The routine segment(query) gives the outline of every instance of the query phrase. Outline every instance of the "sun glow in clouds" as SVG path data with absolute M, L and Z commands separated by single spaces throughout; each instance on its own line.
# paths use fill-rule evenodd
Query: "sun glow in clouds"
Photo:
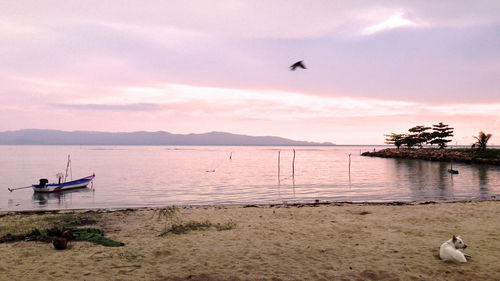
M 238 118 L 259 119 L 278 120 L 332 118 L 372 117 L 406 115 L 436 114 L 449 116 L 466 114 L 481 115 L 496 115 L 500 104 L 459 104 L 435 105 L 423 103 L 386 100 L 368 98 L 334 97 L 307 95 L 298 92 L 251 90 L 195 86 L 180 84 L 162 84 L 155 87 L 142 88 L 136 87 L 115 88 L 108 90 L 108 96 L 95 97 L 77 100 L 72 105 L 82 107 L 89 104 L 89 110 L 97 106 L 104 109 L 114 110 L 124 107 L 130 109 L 141 108 L 145 105 L 155 104 L 157 110 L 177 111 L 188 115 L 192 110 L 196 115 L 205 114 L 223 116 L 227 118 Z
M 393 29 L 395 28 L 407 26 L 414 26 L 417 24 L 403 17 L 404 13 L 400 12 L 398 13 L 393 15 L 383 22 L 364 28 L 361 33 L 364 35 L 370 35 L 375 33 Z

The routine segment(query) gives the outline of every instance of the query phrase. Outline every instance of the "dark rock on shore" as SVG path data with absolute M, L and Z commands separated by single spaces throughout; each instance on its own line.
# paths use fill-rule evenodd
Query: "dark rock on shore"
M 484 157 L 477 153 L 477 150 L 473 150 L 437 149 L 421 148 L 423 149 L 404 149 L 389 148 L 374 152 L 366 152 L 362 153 L 362 156 L 393 158 L 416 159 L 435 161 L 441 161 L 448 162 L 452 161 L 455 162 L 496 165 L 500 165 L 500 157 L 496 155 L 488 157 Z
M 55 237 L 53 241 L 53 247 L 54 245 L 55 249 L 62 250 L 66 249 L 67 245 L 67 239 L 66 239 L 62 237 Z

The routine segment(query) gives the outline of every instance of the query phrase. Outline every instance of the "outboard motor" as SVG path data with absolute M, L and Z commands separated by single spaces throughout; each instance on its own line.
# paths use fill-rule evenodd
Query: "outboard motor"
M 38 187 L 42 188 L 46 186 L 45 185 L 48 183 L 48 179 L 42 178 L 44 179 L 40 179 L 39 182 L 39 183 Z

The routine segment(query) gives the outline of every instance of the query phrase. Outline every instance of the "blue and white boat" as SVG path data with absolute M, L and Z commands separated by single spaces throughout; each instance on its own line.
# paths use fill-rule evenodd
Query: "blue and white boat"
M 87 185 L 93 181 L 95 177 L 95 173 L 89 176 L 75 180 L 72 180 L 72 173 L 70 156 L 68 154 L 68 160 L 66 168 L 66 174 L 59 173 L 55 176 L 58 178 L 58 183 L 48 183 L 47 179 L 43 178 L 39 180 L 39 184 L 34 184 L 30 186 L 15 188 L 8 188 L 8 190 L 12 192 L 12 191 L 21 189 L 30 188 L 30 187 L 36 192 L 48 193 L 52 192 L 56 192 L 73 189 L 87 187 Z M 71 181 L 66 181 L 68 177 L 68 170 L 71 176 Z
M 33 190 L 36 192 L 55 192 L 79 188 L 87 187 L 88 184 L 95 178 L 95 174 L 94 174 L 87 177 L 67 182 L 59 183 L 48 183 L 48 179 L 40 179 L 40 183 L 37 185 L 32 185 Z

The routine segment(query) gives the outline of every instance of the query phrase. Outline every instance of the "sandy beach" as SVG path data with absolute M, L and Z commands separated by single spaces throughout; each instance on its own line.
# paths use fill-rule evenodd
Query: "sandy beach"
M 161 209 L 145 209 L 100 211 L 93 226 L 103 229 L 107 237 L 126 243 L 124 247 L 108 247 L 80 241 L 70 241 L 67 250 L 55 250 L 51 243 L 18 241 L 0 244 L 0 280 L 7 280 L 500 280 L 500 201 L 468 201 L 402 205 L 338 203 L 334 204 L 287 206 L 196 206 L 188 209 L 180 208 L 174 217 L 161 216 Z M 29 230 L 45 218 L 58 214 L 28 214 L 2 212 L 0 216 L 0 237 L 12 232 Z M 441 261 L 438 257 L 439 246 L 454 234 L 460 234 L 469 247 L 464 251 L 473 256 L 468 263 L 458 264 Z M 205 221 L 215 224 L 230 226 L 221 231 L 214 227 L 185 233 L 160 235 L 174 222 Z

